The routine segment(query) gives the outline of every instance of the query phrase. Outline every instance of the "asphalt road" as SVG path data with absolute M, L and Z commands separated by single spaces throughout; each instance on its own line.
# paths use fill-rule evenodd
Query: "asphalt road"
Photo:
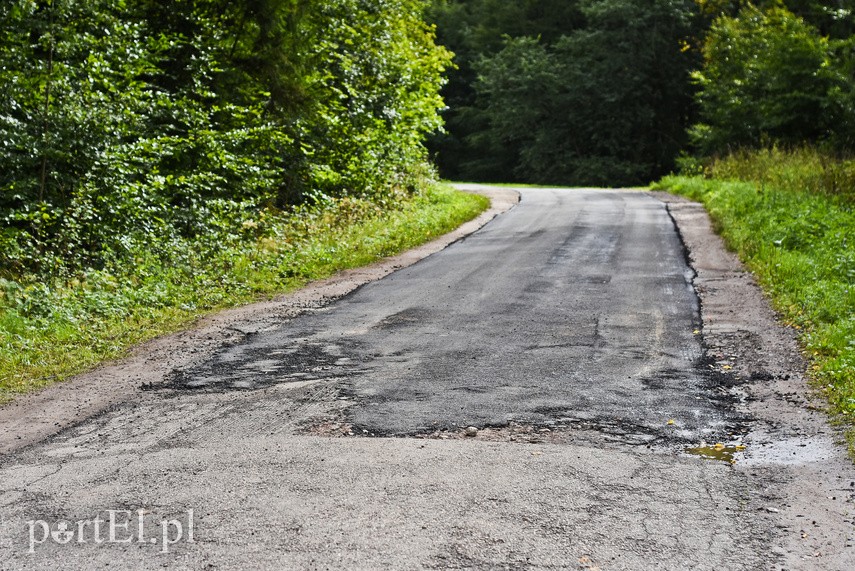
M 513 422 L 539 426 L 584 423 L 608 427 L 635 442 L 679 438 L 688 442 L 727 438 L 733 414 L 717 403 L 702 358 L 699 309 L 683 247 L 663 204 L 643 194 L 578 190 L 574 192 L 530 191 L 521 206 L 441 253 L 365 287 L 336 306 L 222 351 L 214 360 L 179 377 L 178 386 L 227 390 L 318 378 L 338 379 L 341 392 L 356 399 L 346 418 L 359 433 L 399 436 L 465 427 L 501 427 Z
M 804 404 L 785 401 L 771 381 L 785 375 L 755 356 L 750 370 L 737 377 L 722 345 L 711 354 L 712 342 L 749 330 L 738 310 L 718 336 L 707 336 L 697 290 L 699 277 L 665 204 L 646 193 L 620 191 L 524 189 L 521 203 L 476 233 L 423 260 L 337 300 L 270 327 L 252 331 L 198 363 L 174 371 L 165 382 L 51 438 L 0 458 L 0 569 L 176 568 L 201 569 L 494 569 L 852 569 L 852 470 L 821 419 L 803 420 L 811 435 L 796 428 Z M 784 458 L 775 443 L 802 434 L 808 444 Z M 769 396 L 757 399 L 750 381 L 768 380 Z M 760 433 L 776 452 L 761 455 Z M 687 452 L 699 447 L 713 460 Z M 757 341 L 739 342 L 760 353 Z

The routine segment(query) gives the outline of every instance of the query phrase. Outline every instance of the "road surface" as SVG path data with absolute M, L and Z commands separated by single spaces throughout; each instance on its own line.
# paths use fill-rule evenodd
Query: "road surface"
M 637 191 L 522 189 L 520 204 L 470 236 L 425 259 L 329 303 L 313 305 L 294 317 L 251 329 L 130 398 L 51 437 L 3 456 L 0 462 L 0 564 L 1 568 L 346 569 L 846 569 L 855 567 L 852 510 L 855 473 L 821 417 L 807 408 L 798 355 L 744 272 L 727 256 L 694 206 Z

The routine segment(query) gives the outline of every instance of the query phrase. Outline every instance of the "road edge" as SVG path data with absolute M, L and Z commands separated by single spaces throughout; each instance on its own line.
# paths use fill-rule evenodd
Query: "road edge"
M 313 282 L 296 291 L 276 297 L 269 301 L 254 303 L 208 315 L 185 330 L 156 338 L 131 348 L 127 357 L 101 364 L 89 371 L 35 392 L 18 396 L 0 407 L 0 455 L 11 454 L 44 440 L 68 428 L 126 401 L 141 398 L 147 389 L 161 385 L 172 371 L 203 361 L 224 344 L 237 342 L 244 337 L 274 327 L 305 312 L 317 310 L 363 286 L 417 262 L 476 232 L 496 217 L 512 209 L 520 200 L 520 193 L 512 189 L 470 184 L 455 184 L 458 190 L 480 194 L 490 199 L 490 207 L 477 217 L 445 235 L 417 247 L 367 266 L 341 271 L 326 279 Z
M 702 331 L 705 348 L 721 374 L 734 376 L 736 396 L 742 403 L 739 408 L 753 419 L 751 430 L 743 440 L 748 449 L 733 468 L 752 476 L 763 473 L 767 480 L 780 482 L 780 491 L 764 490 L 760 500 L 775 522 L 774 552 L 785 569 L 845 569 L 853 563 L 852 538 L 842 533 L 840 522 L 851 519 L 851 506 L 855 498 L 855 472 L 840 431 L 833 427 L 824 411 L 827 405 L 807 381 L 807 367 L 794 331 L 782 324 L 753 276 L 714 230 L 710 217 L 702 204 L 666 192 L 650 191 L 650 195 L 664 203 L 687 250 L 690 264 L 696 275 L 693 284 L 701 303 Z M 851 478 L 841 478 L 840 474 L 849 474 Z

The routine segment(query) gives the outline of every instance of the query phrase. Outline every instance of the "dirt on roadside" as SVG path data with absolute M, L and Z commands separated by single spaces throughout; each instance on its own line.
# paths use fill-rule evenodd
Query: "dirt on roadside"
M 777 512 L 783 543 L 779 546 L 785 569 L 849 569 L 855 534 L 853 507 L 855 500 L 855 483 L 841 475 L 854 473 L 840 433 L 829 425 L 824 398 L 810 387 L 806 377 L 807 364 L 802 356 L 795 332 L 782 324 L 753 277 L 713 230 L 709 216 L 702 205 L 664 192 L 650 192 L 654 197 L 665 203 L 686 247 L 690 263 L 696 273 L 694 287 L 701 301 L 704 345 L 711 364 L 721 375 L 731 378 L 732 391 L 739 402 L 738 408 L 751 419 L 751 429 L 744 439 L 745 448 L 734 468 L 780 483 L 766 492 L 769 505 L 783 503 Z M 848 530 L 841 527 L 840 522 L 850 522 Z

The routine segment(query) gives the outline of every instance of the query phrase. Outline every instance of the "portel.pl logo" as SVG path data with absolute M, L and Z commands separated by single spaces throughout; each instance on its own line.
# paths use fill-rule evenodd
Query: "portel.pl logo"
M 141 509 L 134 512 L 130 510 L 107 510 L 93 519 L 72 521 L 59 520 L 51 523 L 45 520 L 27 520 L 29 543 L 29 553 L 35 553 L 36 546 L 49 542 L 61 545 L 76 544 L 122 544 L 139 543 L 159 546 L 161 553 L 168 553 L 171 546 L 179 542 L 194 543 L 193 535 L 194 531 L 193 510 L 188 510 L 183 518 L 161 520 L 158 524 L 146 526 L 146 517 L 150 512 Z

